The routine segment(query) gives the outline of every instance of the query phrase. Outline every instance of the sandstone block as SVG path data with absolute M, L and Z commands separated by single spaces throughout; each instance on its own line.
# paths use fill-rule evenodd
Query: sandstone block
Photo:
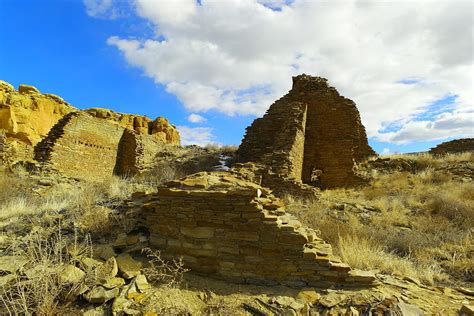
M 214 236 L 215 228 L 213 227 L 181 227 L 180 232 L 184 235 L 188 237 L 196 238 L 201 239 L 206 238 L 210 238 Z

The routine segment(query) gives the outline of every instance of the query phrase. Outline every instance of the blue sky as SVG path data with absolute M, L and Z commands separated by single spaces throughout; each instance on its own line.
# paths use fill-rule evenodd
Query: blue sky
M 301 72 L 324 76 L 346 96 L 356 101 L 369 134 L 369 142 L 377 152 L 411 152 L 425 150 L 444 140 L 474 135 L 472 121 L 472 74 L 465 75 L 472 67 L 472 57 L 461 56 L 456 60 L 447 59 L 445 49 L 437 40 L 446 38 L 446 34 L 437 34 L 438 29 L 424 20 L 409 26 L 421 33 L 434 27 L 436 47 L 419 45 L 419 51 L 400 53 L 394 47 L 416 43 L 417 37 L 407 39 L 406 35 L 390 32 L 381 40 L 373 23 L 396 23 L 398 16 L 387 16 L 388 22 L 375 19 L 383 12 L 392 12 L 394 8 L 376 7 L 362 10 L 353 4 L 343 8 L 315 7 L 301 1 L 230 1 L 226 6 L 206 1 L 181 0 L 176 2 L 137 0 L 131 4 L 121 0 L 1 0 L 0 5 L 0 78 L 16 86 L 22 83 L 36 85 L 42 92 L 58 94 L 77 108 L 104 107 L 121 112 L 146 115 L 150 117 L 164 116 L 180 127 L 186 141 L 200 143 L 239 144 L 247 126 L 271 104 L 290 88 L 291 76 Z M 380 49 L 380 54 L 395 64 L 382 60 L 380 65 L 360 61 L 367 45 L 355 47 L 351 55 L 339 48 L 345 40 L 344 25 L 340 25 L 341 34 L 334 34 L 334 30 L 321 31 L 312 38 L 294 38 L 295 29 L 322 29 L 317 25 L 310 24 L 317 14 L 321 23 L 340 19 L 358 21 L 346 26 L 360 40 Z M 451 9 L 443 14 L 433 11 L 433 23 L 455 21 L 452 36 L 459 36 L 456 27 L 471 30 L 472 15 L 458 16 L 465 11 L 460 5 L 459 11 Z M 400 8 L 400 14 L 416 14 L 417 7 Z M 455 71 L 445 72 L 448 63 Z M 451 41 L 454 52 L 459 47 Z M 202 119 L 189 120 L 190 115 Z M 387 37 L 395 43 L 386 44 Z M 407 64 L 402 70 L 397 64 Z M 472 54 L 472 43 L 467 48 Z M 353 57 L 359 64 L 351 62 Z

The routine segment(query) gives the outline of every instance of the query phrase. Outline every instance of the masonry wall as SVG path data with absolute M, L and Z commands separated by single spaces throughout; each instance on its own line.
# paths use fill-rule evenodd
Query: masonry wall
M 116 164 L 113 172 L 118 175 L 127 176 L 135 175 L 145 171 L 151 166 L 154 159 L 159 150 L 162 148 L 162 143 L 155 139 L 146 135 L 143 135 L 129 129 L 125 129 L 119 143 Z
M 375 279 L 358 275 L 332 254 L 331 246 L 316 236 L 314 231 L 304 227 L 284 210 L 284 203 L 272 196 L 264 196 L 258 197 L 257 190 L 220 191 L 198 190 L 184 190 L 169 188 L 160 188 L 157 194 L 148 195 L 133 215 L 134 219 L 141 218 L 140 222 L 150 233 L 149 239 L 151 247 L 161 250 L 161 254 L 167 259 L 182 257 L 186 265 L 193 272 L 216 278 L 238 283 L 269 285 L 281 284 L 298 287 L 311 286 L 330 286 L 336 284 L 349 286 L 369 284 Z
M 464 138 L 466 139 L 462 139 L 454 140 L 442 143 L 431 149 L 430 148 L 430 153 L 437 155 L 441 155 L 449 153 L 473 152 L 474 152 L 474 138 Z
M 87 114 L 81 113 L 70 113 L 60 120 L 53 128 L 45 139 L 36 146 L 35 151 L 35 156 L 36 160 L 44 162 L 66 175 L 78 179 L 98 180 L 113 174 L 117 158 L 118 145 L 125 129 L 118 125 L 110 123 L 100 119 L 94 118 Z
M 264 117 L 256 120 L 248 129 L 238 152 L 241 161 L 250 161 L 262 163 L 268 166 L 275 172 L 285 177 L 292 177 L 305 183 L 327 188 L 331 187 L 348 186 L 356 185 L 365 182 L 353 170 L 355 162 L 376 154 L 368 144 L 365 129 L 361 122 L 359 113 L 354 102 L 340 95 L 335 88 L 328 86 L 327 80 L 323 78 L 301 75 L 293 78 L 293 88 L 289 93 L 271 105 Z M 292 150 L 279 144 L 277 139 L 283 139 L 290 144 L 297 144 Z M 299 119 L 295 115 L 295 106 L 305 113 L 305 120 Z M 287 169 L 288 165 L 301 166 L 297 173 L 291 171 L 299 168 Z M 292 128 L 301 131 L 295 139 Z M 316 182 L 314 176 L 315 172 L 319 174 Z M 283 161 L 283 165 L 277 163 Z

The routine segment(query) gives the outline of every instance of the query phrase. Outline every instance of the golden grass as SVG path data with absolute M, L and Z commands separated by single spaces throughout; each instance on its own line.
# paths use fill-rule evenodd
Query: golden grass
M 322 236 L 334 246 L 334 250 L 347 262 L 355 267 L 367 269 L 377 269 L 385 272 L 415 277 L 428 283 L 439 281 L 447 281 L 447 273 L 450 277 L 450 282 L 472 282 L 474 270 L 474 245 L 472 235 L 474 224 L 474 183 L 456 181 L 450 173 L 443 169 L 454 163 L 462 162 L 472 165 L 474 161 L 472 153 L 434 157 L 428 154 L 391 156 L 391 158 L 412 159 L 424 167 L 415 173 L 399 172 L 388 174 L 372 173 L 374 177 L 370 186 L 354 189 L 323 190 L 320 201 L 300 201 L 287 197 L 290 212 L 294 213 L 306 224 L 320 231 Z M 376 208 L 379 212 L 368 212 L 369 222 L 355 213 L 338 210 L 337 205 L 346 203 L 366 205 Z

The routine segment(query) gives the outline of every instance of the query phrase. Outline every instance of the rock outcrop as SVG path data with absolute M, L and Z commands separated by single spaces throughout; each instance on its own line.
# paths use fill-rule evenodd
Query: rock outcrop
M 119 124 L 121 126 L 134 131 L 140 134 L 147 135 L 151 135 L 156 139 L 166 144 L 179 145 L 180 143 L 180 136 L 175 126 L 171 125 L 164 117 L 158 117 L 157 119 L 153 120 L 145 116 L 119 113 L 106 109 L 100 108 L 91 108 L 84 111 L 97 118 L 105 119 L 110 122 Z
M 271 170 L 282 177 L 325 188 L 348 186 L 364 183 L 365 179 L 355 173 L 355 163 L 376 154 L 368 144 L 365 129 L 361 122 L 359 113 L 354 102 L 340 95 L 335 88 L 329 86 L 326 79 L 304 75 L 293 77 L 293 87 L 289 93 L 274 103 L 263 117 L 255 120 L 248 129 L 238 151 L 240 161 L 251 161 L 261 163 L 268 166 Z
M 16 159 L 23 160 L 31 159 L 33 155 L 33 147 L 45 137 L 53 126 L 65 115 L 69 113 L 77 110 L 60 98 L 47 94 L 41 94 L 35 87 L 24 85 L 20 85 L 18 92 L 9 84 L 0 80 L 0 128 L 5 134 L 5 140 L 12 149 L 12 154 Z
M 49 94 L 43 94 L 35 87 L 21 84 L 17 92 L 8 82 L 0 81 L 0 131 L 2 135 L 1 159 L 4 165 L 16 161 L 38 159 L 42 162 L 47 162 L 51 165 L 68 166 L 78 162 L 79 157 L 83 163 L 86 154 L 90 154 L 91 161 L 100 160 L 105 157 L 98 165 L 108 165 L 102 169 L 90 168 L 99 175 L 112 174 L 113 169 L 119 174 L 134 174 L 143 170 L 161 144 L 180 145 L 180 137 L 176 127 L 172 125 L 164 118 L 160 117 L 154 120 L 144 116 L 118 113 L 105 109 L 91 109 L 82 111 L 72 106 L 57 95 Z M 68 167 L 63 168 L 67 173 L 81 175 L 81 170 L 74 171 Z M 131 146 L 129 155 L 123 146 Z M 78 145 L 85 146 L 88 150 L 79 149 Z M 62 147 L 58 146 L 53 150 L 58 140 Z M 71 120 L 75 123 L 74 127 L 70 124 Z M 97 156 L 92 155 L 93 150 Z M 120 149 L 122 154 L 117 154 Z M 73 132 L 74 128 L 78 130 Z
M 135 199 L 130 201 L 127 215 L 136 222 L 137 230 L 148 230 L 150 246 L 160 250 L 164 258 L 182 257 L 187 267 L 196 273 L 237 283 L 268 285 L 283 284 L 296 287 L 313 286 L 366 286 L 375 281 L 374 274 L 353 270 L 332 254 L 331 246 L 318 237 L 313 230 L 302 226 L 300 222 L 286 212 L 284 203 L 272 195 L 270 191 L 253 182 L 243 178 L 238 172 L 232 170 L 228 172 L 201 172 L 182 179 L 173 181 L 158 189 L 157 193 L 139 195 L 135 194 Z
M 451 153 L 474 152 L 474 138 L 467 138 L 463 139 L 459 139 L 441 143 L 435 147 L 430 149 L 430 154 L 441 155 Z

